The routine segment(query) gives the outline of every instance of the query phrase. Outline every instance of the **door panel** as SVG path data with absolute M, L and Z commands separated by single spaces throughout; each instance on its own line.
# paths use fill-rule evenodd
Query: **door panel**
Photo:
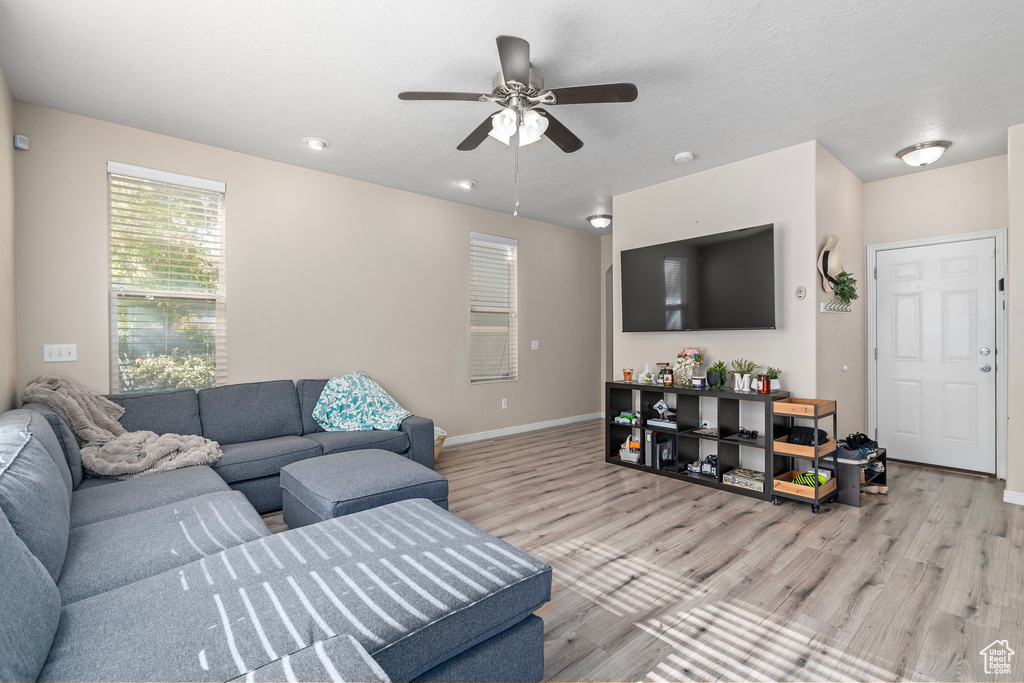
M 878 440 L 892 458 L 991 473 L 995 473 L 995 403 L 997 363 L 994 355 L 981 355 L 981 348 L 995 348 L 995 240 L 985 238 L 954 243 L 879 251 L 877 261 L 876 325 L 878 362 L 876 379 Z

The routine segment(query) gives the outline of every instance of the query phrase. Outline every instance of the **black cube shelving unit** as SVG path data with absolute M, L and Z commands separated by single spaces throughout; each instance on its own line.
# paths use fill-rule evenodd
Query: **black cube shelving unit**
M 774 469 L 773 445 L 779 436 L 788 434 L 787 420 L 775 414 L 773 407 L 774 402 L 791 397 L 788 391 L 776 391 L 765 394 L 724 389 L 699 389 L 632 382 L 606 381 L 606 462 L 731 492 L 763 500 L 771 500 Z M 647 431 L 673 435 L 676 443 L 676 461 L 668 465 L 645 466 L 642 455 L 639 464 L 623 460 L 619 456 L 620 445 L 638 429 L 642 444 Z M 740 446 L 763 450 L 764 457 L 761 470 L 765 475 L 764 491 L 757 491 L 723 483 L 723 475 L 740 466 Z M 764 413 L 764 432 L 755 439 L 740 438 L 740 404 L 744 401 L 762 404 Z M 718 472 L 716 476 L 692 473 L 687 470 L 687 464 L 699 460 L 701 440 L 716 442 L 718 451 Z M 657 402 L 672 393 L 676 398 L 676 420 L 674 429 L 648 425 L 648 420 L 659 417 L 653 407 Z M 717 400 L 717 434 L 713 436 L 695 433 L 701 427 L 700 398 L 708 398 Z M 634 426 L 615 423 L 614 418 L 624 411 L 634 411 L 635 393 L 639 393 L 640 424 Z

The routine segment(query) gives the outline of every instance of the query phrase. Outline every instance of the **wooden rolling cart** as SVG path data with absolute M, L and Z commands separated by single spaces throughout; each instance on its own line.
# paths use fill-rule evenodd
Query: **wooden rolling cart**
M 813 513 L 819 513 L 821 503 L 833 501 L 837 494 L 839 471 L 837 459 L 837 425 L 836 404 L 835 400 L 788 398 L 771 403 L 774 415 L 784 417 L 786 424 L 785 434 L 774 439 L 773 488 L 772 503 L 779 506 L 782 499 L 810 502 Z M 794 466 L 797 459 L 811 462 L 811 473 L 822 472 L 821 461 L 831 454 L 832 477 L 820 486 L 817 477 L 811 477 L 814 486 L 799 485 L 793 482 L 794 478 L 801 474 Z M 797 420 L 807 420 L 813 423 L 814 436 L 813 445 L 807 446 L 789 443 L 789 431 Z M 832 418 L 832 438 L 827 438 L 824 443 L 819 443 L 819 421 L 828 417 Z M 780 458 L 784 464 L 779 466 Z

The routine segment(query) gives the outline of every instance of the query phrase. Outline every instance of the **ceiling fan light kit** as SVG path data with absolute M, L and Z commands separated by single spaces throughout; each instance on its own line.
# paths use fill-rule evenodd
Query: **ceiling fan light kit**
M 496 40 L 501 70 L 493 78 L 491 93 L 405 91 L 398 94 L 399 99 L 410 101 L 456 101 L 477 102 L 498 105 L 501 109 L 489 116 L 456 147 L 461 151 L 473 151 L 489 136 L 511 147 L 512 136 L 517 136 L 515 169 L 516 177 L 516 205 L 518 209 L 518 149 L 546 137 L 567 154 L 575 152 L 583 147 L 583 142 L 541 106 L 580 104 L 634 102 L 638 95 L 637 87 L 631 83 L 620 83 L 545 89 L 543 78 L 530 64 L 530 46 L 526 40 L 515 36 L 499 35 Z
M 908 147 L 898 152 L 896 156 L 910 166 L 921 167 L 937 161 L 952 144 L 948 141 L 929 141 Z

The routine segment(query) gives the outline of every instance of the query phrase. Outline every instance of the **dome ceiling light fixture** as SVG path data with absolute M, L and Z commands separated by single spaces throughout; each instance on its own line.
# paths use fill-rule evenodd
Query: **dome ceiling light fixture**
M 918 167 L 922 167 L 937 161 L 952 144 L 948 141 L 929 141 L 908 147 L 898 152 L 896 156 L 910 166 Z
M 595 229 L 604 229 L 610 226 L 612 219 L 612 215 L 602 214 L 598 214 L 587 217 L 587 219 Z
M 687 151 L 677 153 L 674 157 L 674 163 L 688 163 L 694 159 L 694 153 Z

